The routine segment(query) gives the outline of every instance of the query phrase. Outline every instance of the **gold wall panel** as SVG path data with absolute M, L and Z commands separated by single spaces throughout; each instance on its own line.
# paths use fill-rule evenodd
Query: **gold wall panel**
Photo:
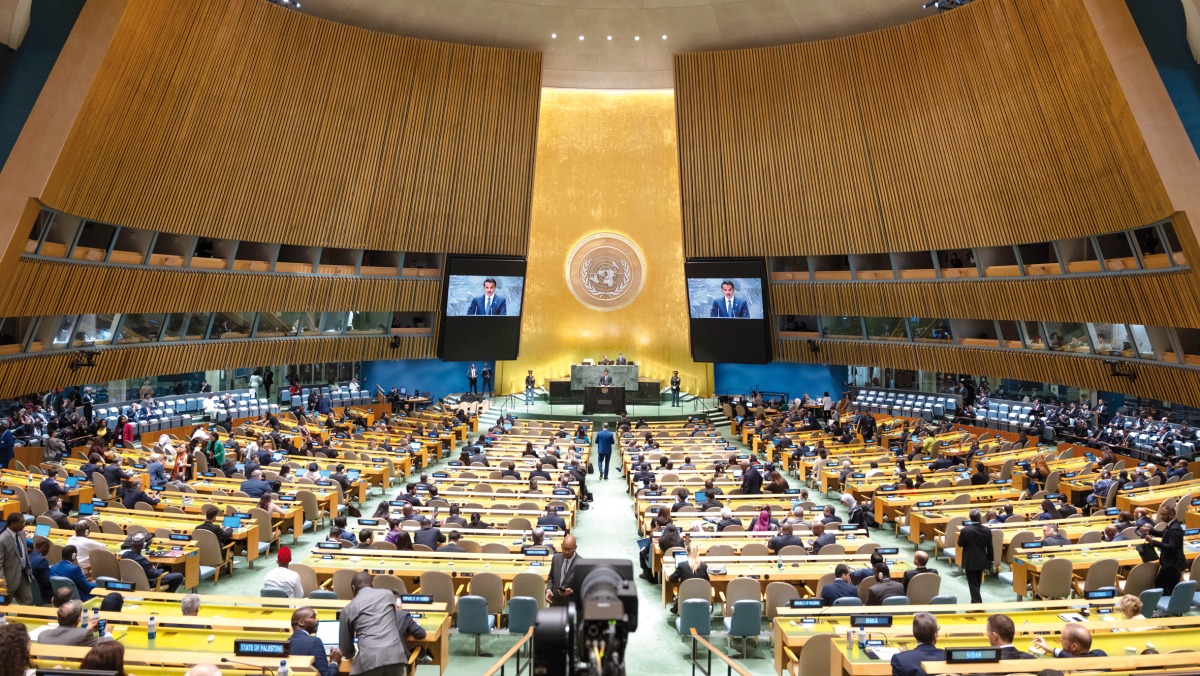
M 441 287 L 441 278 L 399 279 L 361 278 L 351 275 L 337 277 L 289 274 L 244 274 L 214 271 L 191 271 L 93 265 L 35 260 L 20 260 L 13 274 L 0 279 L 0 296 L 7 299 L 3 308 L 4 316 L 25 316 L 49 314 L 183 312 L 221 311 L 236 312 L 268 311 L 279 312 L 352 310 L 358 312 L 438 312 Z M 46 307 L 46 289 L 52 289 L 55 301 L 52 307 Z M 113 290 L 149 290 L 145 292 L 117 292 Z
M 541 53 L 427 41 L 369 31 L 313 17 L 260 0 L 207 0 L 195 4 L 156 0 L 131 0 L 41 199 L 53 208 L 102 222 L 180 233 L 301 245 L 432 252 L 524 254 L 527 240 L 541 72 Z
M 825 41 L 733 51 L 678 54 L 674 57 L 685 253 L 689 256 L 783 256 L 924 250 L 1028 242 L 1113 231 L 1157 221 L 1173 213 L 1170 200 L 1082 0 L 979 0 L 959 9 L 898 27 Z
M 1200 328 L 1200 284 L 1191 270 L 1071 278 L 1041 277 L 1007 280 L 974 280 L 859 282 L 777 282 L 771 284 L 772 313 L 776 315 L 803 315 L 983 319 L 1131 323 L 1148 325 Z
M 962 373 L 1066 385 L 1089 389 L 1117 392 L 1200 407 L 1200 369 L 1131 360 L 1137 373 L 1137 380 L 1113 377 L 1105 359 L 1050 353 L 933 345 L 892 344 L 879 341 L 815 341 L 820 351 L 812 354 L 807 341 L 776 339 L 775 356 L 776 360 L 805 363 L 880 366 L 903 369 Z
M 641 375 L 667 381 L 672 370 L 679 370 L 685 391 L 707 393 L 712 390 L 710 365 L 693 362 L 690 355 L 680 222 L 677 153 L 674 129 L 673 100 L 670 92 L 614 92 L 545 89 L 541 103 L 520 359 L 498 364 L 498 391 L 521 391 L 527 369 L 533 369 L 541 385 L 549 378 L 569 375 L 569 365 L 588 357 L 615 356 L 619 352 L 642 365 Z M 607 311 L 591 310 L 576 299 L 567 285 L 566 258 L 579 241 L 603 231 L 625 236 L 641 249 L 646 264 L 643 290 L 629 305 Z
M 108 349 L 102 350 L 96 358 L 96 366 L 71 371 L 67 368 L 72 356 L 69 351 L 0 360 L 0 396 L 14 396 L 59 387 L 181 372 L 271 365 L 390 359 L 421 359 L 435 357 L 435 337 L 431 336 L 401 336 L 399 348 L 391 348 L 391 337 L 303 338 L 230 342 L 204 342 Z

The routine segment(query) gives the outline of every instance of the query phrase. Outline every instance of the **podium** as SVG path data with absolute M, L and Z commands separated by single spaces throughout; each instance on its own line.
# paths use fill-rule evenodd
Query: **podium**
M 600 413 L 615 414 L 625 414 L 625 388 L 616 386 L 587 386 L 584 391 L 583 415 L 591 415 Z

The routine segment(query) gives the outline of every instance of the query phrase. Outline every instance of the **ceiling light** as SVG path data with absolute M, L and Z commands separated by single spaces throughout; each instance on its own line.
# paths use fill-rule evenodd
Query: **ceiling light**
M 640 41 L 640 36 L 635 36 L 634 39 L 636 41 Z
M 557 37 L 557 33 L 552 33 L 551 36 L 552 39 L 556 39 Z
M 581 40 L 582 42 L 585 38 L 585 36 L 581 35 L 579 37 L 580 42 Z
M 665 34 L 661 36 L 662 38 L 662 40 L 667 40 L 667 35 Z
M 607 38 L 608 41 L 610 41 L 612 40 L 612 36 L 610 35 L 608 35 Z

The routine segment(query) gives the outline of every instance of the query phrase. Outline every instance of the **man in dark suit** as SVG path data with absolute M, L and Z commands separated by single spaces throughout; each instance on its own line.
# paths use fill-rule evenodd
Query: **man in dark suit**
M 672 399 L 672 406 L 677 407 L 681 406 L 680 402 L 681 384 L 681 380 L 679 376 L 679 372 L 675 370 L 670 380 L 670 387 Z
M 958 557 L 962 565 L 967 581 L 972 603 L 982 603 L 980 588 L 984 571 L 990 567 L 994 555 L 991 530 L 982 524 L 982 515 L 979 509 L 972 509 L 969 513 L 969 522 L 961 528 L 957 539 Z
M 843 563 L 838 563 L 835 568 L 833 580 L 825 584 L 821 592 L 822 605 L 831 606 L 838 598 L 858 598 L 857 587 L 851 582 L 849 567 Z
M 214 522 L 221 510 L 214 505 L 209 504 L 202 507 L 202 513 L 206 521 L 195 528 L 199 529 L 206 530 L 214 534 L 217 538 L 219 544 L 224 547 L 232 541 L 233 534 L 231 529 L 220 526 Z
M 912 633 L 918 644 L 914 649 L 900 652 L 891 658 L 892 676 L 926 676 L 921 663 L 928 661 L 945 661 L 945 652 L 935 646 L 938 633 L 938 624 L 935 616 L 929 613 L 922 612 L 914 615 Z
M 710 310 L 710 317 L 719 318 L 750 318 L 749 309 L 745 300 L 737 299 L 734 294 L 735 287 L 732 281 L 726 280 L 721 283 L 722 298 L 715 299 Z
M 535 465 L 535 469 L 529 473 L 529 479 L 539 478 L 548 481 L 552 480 L 551 474 L 543 468 L 543 463 L 539 461 Z
M 873 606 L 880 606 L 886 598 L 904 595 L 904 586 L 890 577 L 890 570 L 886 563 L 881 562 L 874 565 L 874 576 L 877 582 L 869 589 L 866 605 Z
M 985 633 L 991 646 L 1000 649 L 1000 656 L 1001 660 L 1020 659 L 1034 659 L 1032 654 L 1016 649 L 1013 643 L 1015 632 L 1014 622 L 1007 615 L 997 614 L 989 617 L 987 621 Z
M 503 316 L 507 314 L 506 299 L 500 296 L 495 295 L 496 281 L 488 277 L 483 284 L 483 295 L 473 298 L 467 312 L 468 316 L 480 315 Z
M 545 514 L 538 518 L 536 526 L 554 526 L 561 532 L 565 531 L 567 527 L 564 519 L 556 513 L 554 506 L 548 504 Z
M 1042 526 L 1043 535 L 1042 544 L 1047 547 L 1054 546 L 1066 546 L 1071 544 L 1069 539 L 1062 535 L 1057 524 L 1048 524 Z
M 1060 648 L 1052 648 L 1043 636 L 1036 636 L 1033 640 L 1032 645 L 1042 651 L 1053 654 L 1057 658 L 1092 657 L 1108 656 L 1103 650 L 1091 648 L 1092 638 L 1089 630 L 1081 624 L 1070 623 L 1065 625 L 1060 634 Z
M 904 573 L 902 583 L 906 594 L 911 579 L 917 575 L 924 573 L 930 573 L 939 574 L 936 569 L 927 568 L 928 556 L 926 552 L 918 550 L 914 555 L 913 560 L 914 567 Z
M 291 618 L 293 633 L 289 640 L 290 654 L 296 656 L 313 656 L 312 666 L 319 676 L 337 676 L 342 655 L 340 648 L 334 647 L 330 650 L 327 658 L 324 643 L 315 636 L 318 626 L 318 620 L 314 609 L 310 607 L 302 607 L 295 610 Z
M 768 547 L 772 554 L 777 554 L 785 547 L 795 545 L 803 548 L 804 544 L 801 538 L 793 534 L 793 528 L 790 524 L 786 523 L 781 526 L 780 534 L 772 538 L 768 543 Z
M 481 373 L 483 381 L 482 386 L 482 392 L 489 395 L 494 393 L 492 382 L 493 378 L 493 374 L 491 368 L 485 363 Z
M 575 572 L 577 565 L 581 562 L 581 558 L 576 555 L 576 541 L 573 535 L 566 535 L 561 542 L 561 552 L 553 555 L 547 582 L 546 599 L 547 603 L 553 606 L 565 606 L 569 604 L 578 587 Z
M 1170 595 L 1175 586 L 1179 583 L 1182 572 L 1187 566 L 1184 550 L 1184 539 L 1183 528 L 1176 519 L 1176 510 L 1167 504 L 1160 508 L 1159 514 L 1162 521 L 1167 523 L 1160 540 L 1149 533 L 1146 537 L 1146 542 L 1159 550 L 1159 570 L 1155 586 L 1163 589 L 1164 595 Z
M 478 393 L 478 371 L 475 364 L 473 363 L 469 366 L 467 375 L 468 379 L 468 393 Z
M 811 543 L 811 553 L 815 555 L 819 554 L 822 547 L 836 543 L 836 538 L 834 534 L 826 532 L 824 524 L 818 523 L 812 524 L 812 532 L 815 537 Z
M 433 551 L 437 551 L 440 544 L 444 539 L 441 533 L 440 528 L 434 527 L 430 521 L 426 520 L 423 523 L 421 528 L 412 535 L 413 544 L 421 544 L 427 546 Z
M 353 600 L 344 607 L 340 614 L 339 649 L 355 659 L 349 673 L 353 676 L 364 674 L 406 674 L 408 655 L 406 640 L 411 637 L 422 641 L 427 633 L 408 612 L 400 608 L 393 591 L 373 588 L 372 576 L 364 571 L 355 574 L 351 584 Z
M 157 497 L 153 497 L 142 490 L 142 481 L 140 477 L 136 477 L 130 481 L 126 488 L 122 502 L 123 506 L 127 509 L 133 509 L 136 504 L 140 502 L 144 502 L 152 506 L 157 505 L 160 501 Z
M 615 436 L 609 429 L 609 425 L 606 421 L 602 426 L 602 428 L 596 435 L 596 440 L 598 460 L 598 471 L 600 479 L 607 480 L 608 478 L 613 447 L 615 443 Z
M 762 493 L 761 488 L 763 481 L 761 473 L 747 462 L 743 461 L 741 464 L 742 476 L 741 490 L 743 495 L 756 495 Z
M 448 539 L 448 543 L 441 546 L 436 550 L 439 552 L 464 553 L 465 551 L 458 543 L 461 538 L 461 534 L 456 530 L 452 530 L 449 534 Z
M 618 357 L 616 360 L 616 365 L 626 365 L 627 361 L 623 354 L 624 353 L 619 353 Z
M 613 385 L 613 379 L 610 374 L 608 369 L 605 369 L 599 379 L 598 384 L 599 386 Z

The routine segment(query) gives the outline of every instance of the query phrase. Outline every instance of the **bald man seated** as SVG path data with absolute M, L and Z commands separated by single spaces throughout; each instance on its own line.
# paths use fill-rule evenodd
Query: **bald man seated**
M 938 574 L 938 571 L 927 567 L 929 557 L 927 553 L 923 551 L 917 551 L 914 555 L 913 560 L 914 568 L 905 572 L 902 581 L 903 586 L 906 594 L 911 579 L 917 575 L 924 573 L 929 573 Z
M 1043 636 L 1036 636 L 1032 643 L 1033 647 L 1048 653 L 1052 652 L 1055 657 L 1060 658 L 1089 657 L 1097 657 L 1108 656 L 1105 652 L 1099 649 L 1091 649 L 1092 637 L 1089 630 L 1081 624 L 1069 623 L 1064 626 L 1060 636 L 1060 648 L 1052 648 Z

